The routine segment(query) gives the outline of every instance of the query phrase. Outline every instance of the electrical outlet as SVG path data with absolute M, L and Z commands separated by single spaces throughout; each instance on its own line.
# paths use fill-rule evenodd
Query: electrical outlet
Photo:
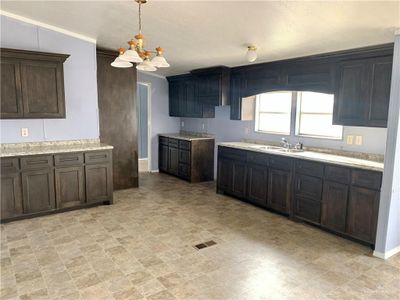
M 363 140 L 362 136 L 356 136 L 355 140 L 355 144 L 358 145 L 362 145 L 363 141 Z
M 204 131 L 205 127 L 205 124 L 203 122 L 202 124 L 202 128 Z
M 21 128 L 21 136 L 24 137 L 28 137 L 29 133 L 28 128 Z
M 348 135 L 346 139 L 346 143 L 349 144 L 353 144 L 353 136 L 352 135 Z

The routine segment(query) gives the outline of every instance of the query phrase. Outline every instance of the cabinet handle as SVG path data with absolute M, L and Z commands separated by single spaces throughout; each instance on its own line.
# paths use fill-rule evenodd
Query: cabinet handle
M 301 188 L 301 181 L 299 178 L 297 181 L 297 189 L 300 190 Z

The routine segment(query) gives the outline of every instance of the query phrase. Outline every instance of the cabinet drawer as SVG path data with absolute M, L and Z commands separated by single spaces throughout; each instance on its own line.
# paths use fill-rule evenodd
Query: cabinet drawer
M 322 193 L 322 179 L 310 176 L 299 174 L 297 176 L 296 174 L 295 185 L 295 193 L 297 196 L 306 197 L 313 200 L 317 201 L 321 201 Z
M 13 173 L 18 172 L 19 168 L 19 162 L 18 158 L 14 157 L 12 158 L 2 158 L 0 159 L 1 165 L 1 173 Z
M 219 147 L 218 154 L 219 155 L 222 157 L 235 160 L 246 160 L 246 152 L 241 150 L 225 147 Z
M 352 173 L 352 185 L 378 190 L 380 190 L 381 186 L 382 173 L 363 170 L 353 170 Z
M 188 164 L 190 163 L 190 151 L 184 150 L 179 149 L 179 163 L 183 163 Z
M 310 199 L 296 196 L 295 199 L 295 213 L 296 217 L 315 223 L 320 223 L 321 211 L 321 203 L 317 201 Z
M 25 157 L 21 158 L 21 168 L 22 170 L 31 169 L 45 168 L 52 167 L 53 165 L 53 156 L 51 155 L 47 155 L 43 156 L 33 156 Z
M 54 156 L 55 166 L 67 166 L 78 165 L 82 165 L 84 161 L 83 154 L 84 153 L 70 153 L 66 154 L 57 154 Z
M 190 166 L 186 164 L 180 163 L 178 169 L 178 174 L 180 177 L 187 178 L 187 179 L 190 178 Z
M 190 150 L 190 148 L 191 142 L 187 141 L 181 141 L 183 140 L 179 141 L 179 148 L 181 149 Z
M 160 136 L 159 139 L 159 143 L 161 144 L 168 145 L 168 138 L 166 137 Z
M 269 160 L 269 165 L 274 168 L 284 170 L 290 170 L 292 165 L 292 160 L 288 158 L 275 156 L 271 156 Z
M 350 169 L 342 167 L 330 166 L 326 166 L 325 169 L 325 178 L 336 182 L 345 183 L 350 183 L 350 179 L 351 175 Z
M 90 164 L 100 163 L 107 162 L 111 160 L 111 151 L 95 151 L 91 152 L 88 152 L 84 154 L 85 158 L 85 163 Z
M 318 177 L 323 177 L 324 166 L 321 164 L 314 162 L 302 160 L 297 160 L 295 163 L 296 169 L 296 173 L 304 174 L 313 176 Z
M 170 138 L 168 139 L 169 143 L 168 141 L 169 146 L 174 147 L 176 147 L 177 148 L 179 143 L 178 142 L 178 141 L 179 140 Z
M 249 151 L 247 154 L 247 160 L 249 163 L 253 163 L 259 165 L 268 165 L 269 158 L 268 155 L 262 153 L 258 153 Z

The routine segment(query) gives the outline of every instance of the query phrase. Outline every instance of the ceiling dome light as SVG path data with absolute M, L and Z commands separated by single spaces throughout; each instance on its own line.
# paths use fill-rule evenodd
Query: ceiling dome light
M 257 58 L 257 50 L 256 46 L 252 45 L 251 45 L 247 47 L 247 50 L 246 57 L 249 62 L 254 62 Z
M 151 61 L 154 66 L 158 68 L 160 68 L 169 67 L 170 65 L 166 60 L 163 55 L 163 48 L 159 47 L 157 47 L 156 50 L 157 54 Z
M 127 61 L 122 60 L 121 57 L 124 54 L 125 50 L 124 48 L 119 48 L 119 55 L 111 64 L 111 66 L 118 68 L 128 68 L 133 66 L 133 64 Z

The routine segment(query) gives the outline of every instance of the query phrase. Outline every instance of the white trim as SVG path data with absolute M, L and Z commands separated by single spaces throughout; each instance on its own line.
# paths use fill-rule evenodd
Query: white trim
M 163 79 L 166 79 L 166 77 L 162 75 L 150 72 L 143 71 L 141 70 L 137 70 L 138 73 L 140 73 L 151 76 Z
M 54 31 L 67 35 L 86 41 L 92 43 L 96 44 L 96 39 L 77 33 L 55 26 L 37 21 L 21 16 L 2 10 L 0 10 L 0 15 L 2 15 L 8 17 L 27 23 L 45 28 Z
M 152 147 L 151 143 L 152 137 L 152 120 L 151 107 L 152 109 L 151 103 L 152 99 L 151 94 L 151 83 L 139 82 L 137 82 L 137 85 L 142 85 L 147 87 L 147 119 L 148 123 L 147 124 L 148 128 L 147 129 L 147 134 L 148 146 L 147 144 L 148 151 L 147 155 L 148 165 L 148 170 L 152 169 L 151 168 L 152 162 Z M 139 101 L 137 101 L 138 103 L 139 105 Z
M 159 173 L 159 170 L 157 169 L 155 170 L 150 170 L 150 173 Z
M 395 30 L 395 35 L 400 35 L 400 28 L 399 28 Z
M 392 256 L 400 252 L 400 246 L 399 246 L 395 248 L 383 253 L 376 251 L 373 252 L 373 256 L 383 259 L 387 259 Z

